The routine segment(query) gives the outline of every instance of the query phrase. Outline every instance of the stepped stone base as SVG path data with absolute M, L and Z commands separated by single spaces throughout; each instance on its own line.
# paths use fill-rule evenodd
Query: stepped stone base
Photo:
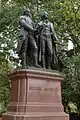
M 64 114 L 64 109 L 62 104 L 61 95 L 61 81 L 63 80 L 63 76 L 58 73 L 59 72 L 53 71 L 48 71 L 38 70 L 24 69 L 20 69 L 22 70 L 17 70 L 10 74 L 10 76 L 12 84 L 11 91 L 10 104 L 8 108 L 8 112 L 4 114 L 3 113 L 2 120 L 69 120 L 69 116 L 65 113 Z

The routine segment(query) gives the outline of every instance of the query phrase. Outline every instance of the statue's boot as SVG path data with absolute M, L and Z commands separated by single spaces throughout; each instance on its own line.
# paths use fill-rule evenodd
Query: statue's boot
M 47 60 L 47 69 L 51 69 L 51 59 L 52 61 L 51 57 L 48 57 Z
M 37 56 L 36 54 L 33 61 L 33 65 L 38 68 L 41 68 L 41 66 L 39 65 L 37 61 L 38 59 L 37 60 Z
M 46 56 L 42 55 L 42 65 L 44 69 L 46 68 L 45 61 L 45 57 Z

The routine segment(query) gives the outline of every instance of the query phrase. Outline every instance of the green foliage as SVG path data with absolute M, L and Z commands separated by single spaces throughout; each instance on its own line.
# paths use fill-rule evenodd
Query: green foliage
M 6 108 L 3 103 L 0 103 L 0 117 L 2 114 L 3 113 L 6 111 Z
M 5 111 L 7 106 L 9 102 L 10 86 L 10 81 L 8 77 L 8 74 L 11 72 L 12 68 L 10 64 L 9 64 L 7 60 L 4 59 L 4 56 L 1 56 L 0 59 L 0 114 L 4 112 Z
M 75 55 L 70 58 L 71 57 L 66 57 L 64 60 L 65 67 L 64 68 L 64 73 L 66 73 L 66 78 L 64 82 L 63 80 L 63 101 L 65 104 L 69 102 L 69 101 L 73 101 L 72 102 L 77 104 L 78 106 L 80 102 L 79 103 L 80 93 L 80 53 L 79 55 Z
M 77 112 L 77 108 L 76 104 L 74 104 L 70 102 L 69 104 L 70 110 L 71 108 L 71 113 L 77 113 L 78 111 Z

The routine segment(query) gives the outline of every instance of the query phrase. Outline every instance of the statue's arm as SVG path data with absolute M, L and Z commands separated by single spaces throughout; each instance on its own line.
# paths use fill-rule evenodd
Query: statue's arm
M 35 29 L 30 26 L 26 21 L 25 23 L 25 18 L 21 17 L 19 22 L 21 23 L 19 24 L 27 30 L 30 31 L 35 32 Z
M 40 34 L 43 28 L 42 21 L 38 23 L 36 27 L 37 33 Z
M 54 41 L 58 40 L 57 36 L 52 23 L 51 24 L 51 28 L 52 36 L 54 37 Z

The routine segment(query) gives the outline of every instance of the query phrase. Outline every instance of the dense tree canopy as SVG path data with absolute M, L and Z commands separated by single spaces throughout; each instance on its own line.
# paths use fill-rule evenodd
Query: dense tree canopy
M 63 83 L 63 103 L 66 104 L 68 104 L 70 100 L 71 101 L 77 104 L 77 106 L 79 106 L 80 92 L 80 0 L 36 0 L 1 0 L 0 5 L 0 49 L 0 93 L 0 102 L 4 101 L 4 105 L 8 103 L 6 102 L 9 95 L 10 82 L 8 79 L 7 74 L 12 70 L 12 66 L 13 60 L 11 56 L 11 52 L 15 49 L 16 44 L 19 38 L 19 25 L 18 20 L 19 22 L 19 17 L 22 13 L 24 9 L 29 8 L 31 9 L 33 15 L 33 19 L 39 20 L 40 18 L 40 12 L 45 9 L 49 14 L 49 18 L 54 24 L 55 30 L 59 40 L 57 41 L 63 45 L 61 46 L 57 45 L 58 50 L 58 54 L 63 64 L 63 66 L 62 70 L 66 75 L 65 81 Z M 69 50 L 68 49 L 68 44 L 69 40 L 72 41 L 73 45 L 73 49 Z

